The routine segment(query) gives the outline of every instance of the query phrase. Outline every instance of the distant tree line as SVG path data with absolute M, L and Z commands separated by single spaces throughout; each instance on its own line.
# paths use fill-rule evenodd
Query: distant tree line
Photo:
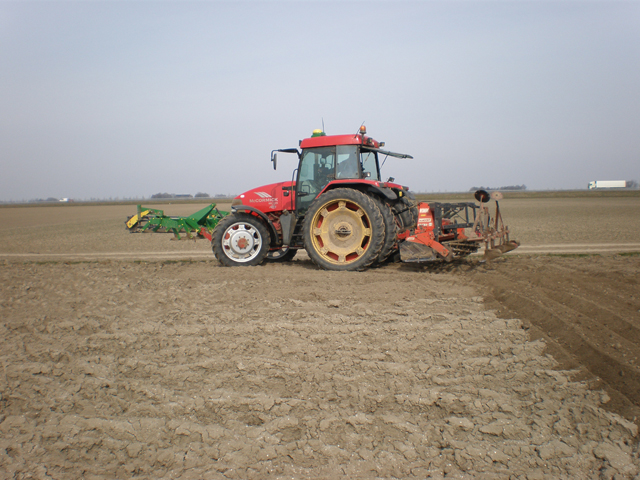
M 230 197 L 232 198 L 236 195 L 226 194 L 216 194 L 212 196 L 209 193 L 199 192 L 194 195 L 186 194 L 180 194 L 168 193 L 156 193 L 149 198 L 154 199 L 161 199 L 184 198 L 225 198 Z
M 93 202 L 117 202 L 121 201 L 142 200 L 148 199 L 149 197 L 142 196 L 144 197 L 119 197 L 97 198 L 93 197 L 89 198 L 74 198 L 57 198 L 53 197 L 43 198 L 37 198 L 18 201 L 10 200 L 6 201 L 0 200 L 0 204 L 23 203 L 67 203 L 84 202 L 88 201 Z M 196 198 L 200 199 L 211 198 L 231 198 L 235 197 L 235 194 L 217 194 L 213 195 L 203 192 L 199 192 L 194 195 L 188 194 L 177 194 L 164 192 L 164 193 L 161 192 L 151 195 L 150 199 L 183 199 Z
M 521 191 L 526 190 L 527 186 L 523 184 L 521 185 L 504 186 L 497 188 L 479 186 L 481 187 L 475 187 L 475 186 L 470 188 L 470 191 L 483 190 L 494 191 L 499 190 L 512 191 L 516 191 L 520 190 Z
M 198 192 L 193 196 L 190 194 L 180 194 L 168 193 L 156 193 L 151 196 L 152 199 L 157 199 L 180 198 L 210 198 L 210 195 L 208 193 Z
M 29 200 L 29 203 L 33 203 L 52 202 L 57 202 L 61 201 L 57 198 L 51 197 L 49 197 L 45 199 L 40 198 L 31 200 Z

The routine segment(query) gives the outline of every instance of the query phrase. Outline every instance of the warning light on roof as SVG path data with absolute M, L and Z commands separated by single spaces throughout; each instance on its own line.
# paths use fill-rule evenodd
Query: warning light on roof
M 315 137 L 326 136 L 325 132 L 323 130 L 319 129 L 315 129 L 312 134 L 312 138 Z
M 359 130 L 359 133 L 363 135 L 365 135 L 367 133 L 366 128 L 364 125 L 362 125 Z

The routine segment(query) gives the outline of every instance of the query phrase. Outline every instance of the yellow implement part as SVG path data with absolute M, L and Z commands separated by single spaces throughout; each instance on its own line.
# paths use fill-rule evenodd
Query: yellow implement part
M 137 215 L 132 216 L 129 220 L 126 225 L 130 229 L 137 223 L 146 215 L 151 212 L 149 211 L 151 210 L 146 210 Z

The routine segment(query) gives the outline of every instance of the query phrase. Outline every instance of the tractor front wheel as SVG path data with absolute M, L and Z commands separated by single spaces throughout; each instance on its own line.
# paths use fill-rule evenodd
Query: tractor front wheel
M 311 204 L 305 216 L 303 231 L 305 248 L 313 262 L 326 270 L 361 270 L 371 265 L 378 258 L 385 238 L 384 219 L 377 206 L 371 198 L 358 190 L 346 188 L 338 188 L 330 191 L 322 195 Z
M 269 251 L 270 245 L 270 235 L 264 223 L 256 216 L 246 213 L 236 213 L 224 217 L 215 228 L 212 237 L 212 246 L 215 257 L 225 266 L 250 266 L 262 264 Z

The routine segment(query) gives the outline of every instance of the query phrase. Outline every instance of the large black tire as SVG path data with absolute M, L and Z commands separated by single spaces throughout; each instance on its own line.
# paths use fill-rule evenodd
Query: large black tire
M 286 247 L 288 248 L 284 248 L 277 250 L 269 251 L 267 257 L 265 258 L 265 262 L 275 263 L 276 262 L 287 262 L 292 260 L 296 255 L 298 251 L 297 249 Z
M 393 211 L 398 221 L 399 227 L 398 233 L 415 228 L 417 224 L 418 216 L 418 203 L 415 198 L 411 193 L 407 192 L 406 194 L 393 204 Z
M 372 198 L 357 190 L 346 188 L 338 188 L 330 191 L 322 195 L 311 204 L 305 216 L 303 234 L 305 249 L 314 263 L 322 268 L 329 270 L 363 270 L 372 264 L 379 256 L 385 239 L 385 228 L 383 216 Z
M 270 235 L 268 229 L 258 217 L 247 213 L 239 212 L 224 217 L 217 225 L 213 232 L 212 239 L 212 248 L 215 256 L 224 266 L 252 266 L 261 264 L 269 252 L 270 244 Z
M 383 200 L 376 197 L 372 197 L 383 217 L 385 229 L 385 235 L 383 245 L 380 254 L 374 263 L 379 264 L 385 262 L 391 254 L 397 242 L 398 226 L 396 222 L 396 218 L 390 206 Z

